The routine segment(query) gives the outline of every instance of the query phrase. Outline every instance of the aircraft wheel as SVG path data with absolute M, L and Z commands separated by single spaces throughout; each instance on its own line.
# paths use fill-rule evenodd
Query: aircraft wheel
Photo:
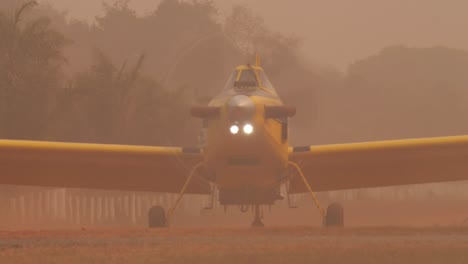
M 338 203 L 333 203 L 328 206 L 326 213 L 324 226 L 328 227 L 343 227 L 344 225 L 344 210 L 342 205 Z
M 166 216 L 164 208 L 160 206 L 155 206 L 151 207 L 148 213 L 148 224 L 150 228 L 156 228 L 165 227 L 167 223 L 166 222 Z

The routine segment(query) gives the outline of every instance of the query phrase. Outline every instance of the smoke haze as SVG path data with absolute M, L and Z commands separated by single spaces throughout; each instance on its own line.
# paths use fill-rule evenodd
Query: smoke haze
M 268 27 L 287 35 L 294 35 L 303 39 L 302 50 L 309 60 L 338 67 L 342 70 L 346 69 L 347 65 L 361 58 L 377 52 L 383 47 L 391 45 L 404 45 L 420 47 L 443 46 L 464 49 L 468 49 L 468 38 L 466 31 L 468 24 L 466 13 L 468 2 L 459 0 L 448 1 L 428 0 L 417 0 L 409 1 L 405 0 L 385 1 L 365 0 L 349 1 L 343 0 L 339 1 L 295 0 L 297 1 L 265 0 L 248 1 L 244 0 L 215 0 L 214 2 L 220 9 L 221 16 L 235 4 L 244 4 L 252 8 L 255 12 L 263 17 Z M 67 0 L 42 0 L 42 2 L 48 2 L 58 9 L 67 11 L 70 17 L 92 21 L 95 16 L 102 13 L 102 1 L 88 0 L 77 1 Z M 156 0 L 132 0 L 129 5 L 141 15 L 153 11 L 160 1 Z
M 468 134 L 468 125 L 465 121 L 468 110 L 468 51 L 466 1 L 406 0 L 383 1 L 367 0 L 343 1 L 285 0 L 213 0 L 219 11 L 218 17 L 213 20 L 211 7 L 200 4 L 182 4 L 178 1 L 165 0 L 166 5 L 158 10 L 159 0 L 132 0 L 128 6 L 113 6 L 113 0 L 107 0 L 108 9 L 98 0 L 39 0 L 67 14 L 67 20 L 83 20 L 89 23 L 67 23 L 61 15 L 42 5 L 26 10 L 18 27 L 11 23 L 14 12 L 23 0 L 0 0 L 0 100 L 0 138 L 149 145 L 193 146 L 198 143 L 199 122 L 188 117 L 188 106 L 218 93 L 244 51 L 219 36 L 229 34 L 246 47 L 261 46 L 262 64 L 286 104 L 296 105 L 299 113 L 291 121 L 291 144 L 296 146 L 407 138 L 458 135 Z M 429 185 L 424 188 L 389 188 L 373 196 L 351 191 L 342 197 L 384 197 L 384 193 L 403 200 L 420 191 L 422 197 L 441 197 L 446 195 L 453 199 L 466 199 L 466 187 L 458 183 L 450 188 L 444 185 Z M 25 197 L 13 187 L 1 190 L 10 209 L 18 214 L 9 219 L 13 224 L 23 212 Z M 37 196 L 47 201 L 52 196 L 67 202 L 65 195 L 39 191 L 40 195 L 27 197 L 33 206 Z M 242 35 L 244 30 L 250 30 L 252 25 L 261 28 L 252 39 Z M 240 18 L 258 22 L 258 14 L 266 23 L 238 23 Z M 253 10 L 245 9 L 231 10 L 234 4 L 243 4 Z M 31 23 L 35 17 L 50 17 L 51 23 L 44 19 Z M 232 28 L 226 26 L 224 18 L 233 19 Z M 84 200 L 95 193 L 83 193 Z M 134 194 L 125 194 L 127 203 Z M 17 43 L 27 52 L 14 48 Z M 142 200 L 153 200 L 159 197 L 147 197 Z M 141 224 L 146 215 L 140 213 Z M 134 216 L 126 215 L 136 224 Z M 296 44 L 294 36 L 302 40 Z M 86 221 L 93 221 L 92 213 Z M 67 208 L 64 202 L 58 207 Z M 194 202 L 198 209 L 201 202 Z

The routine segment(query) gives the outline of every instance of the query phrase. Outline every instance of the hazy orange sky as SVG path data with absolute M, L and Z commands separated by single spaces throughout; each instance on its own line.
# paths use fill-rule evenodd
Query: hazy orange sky
M 385 46 L 400 44 L 411 46 L 422 47 L 441 45 L 468 50 L 468 17 L 465 12 L 468 8 L 468 0 L 452 0 L 448 1 L 434 0 L 334 0 L 327 1 L 319 0 L 212 0 L 220 7 L 221 13 L 227 12 L 232 5 L 238 3 L 246 4 L 265 19 L 266 24 L 276 31 L 301 37 L 304 41 L 303 46 L 304 53 L 309 60 L 329 64 L 344 70 L 349 63 L 375 53 Z M 102 11 L 102 1 L 96 0 L 41 0 L 41 2 L 48 2 L 62 10 L 67 10 L 70 17 L 91 20 Z M 160 0 L 132 0 L 131 5 L 141 14 L 155 9 Z M 115 0 L 106 0 L 109 4 Z

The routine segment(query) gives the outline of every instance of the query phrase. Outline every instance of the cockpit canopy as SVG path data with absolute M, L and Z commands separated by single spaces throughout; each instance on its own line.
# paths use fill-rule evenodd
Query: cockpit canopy
M 270 93 L 277 94 L 271 83 L 268 79 L 262 68 L 255 66 L 246 65 L 237 67 L 235 71 L 233 72 L 226 85 L 224 90 L 233 90 L 237 93 L 252 93 L 258 91 L 265 91 Z

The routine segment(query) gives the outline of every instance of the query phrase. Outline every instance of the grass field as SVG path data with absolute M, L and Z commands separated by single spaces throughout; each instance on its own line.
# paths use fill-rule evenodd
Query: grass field
M 242 228 L 189 229 L 179 228 L 124 230 L 87 230 L 65 231 L 24 231 L 0 232 L 0 264 L 63 263 L 126 263 L 292 263 L 422 263 L 426 264 L 437 263 L 468 263 L 468 228 L 400 228 L 394 227 L 329 229 L 305 227 L 285 227 L 277 228 L 270 227 L 262 229 Z

